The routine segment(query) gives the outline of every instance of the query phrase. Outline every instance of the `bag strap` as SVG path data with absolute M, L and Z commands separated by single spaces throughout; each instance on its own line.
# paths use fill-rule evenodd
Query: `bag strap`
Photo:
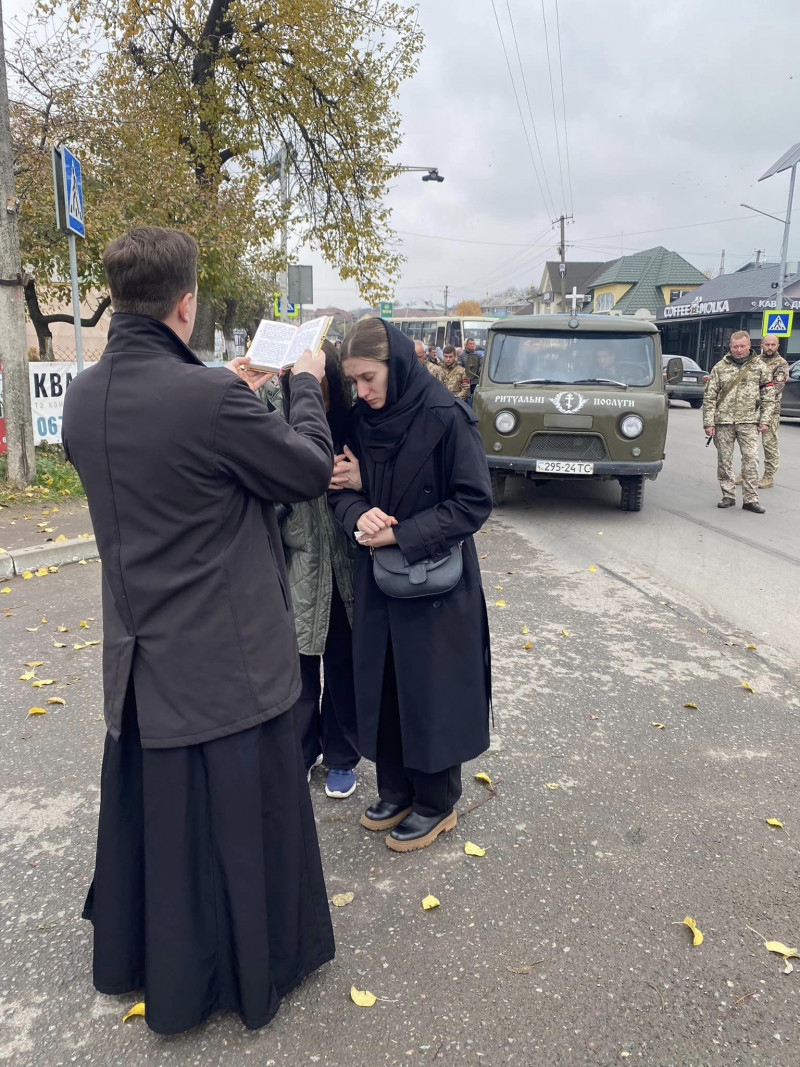
M 727 397 L 749 371 L 751 366 L 751 361 L 748 361 L 733 381 L 729 383 L 717 397 L 717 406 L 721 405 Z

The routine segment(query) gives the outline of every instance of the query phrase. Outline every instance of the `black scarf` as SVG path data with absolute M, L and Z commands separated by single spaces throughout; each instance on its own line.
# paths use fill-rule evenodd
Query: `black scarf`
M 386 509 L 390 506 L 393 465 L 391 461 L 407 438 L 415 419 L 423 408 L 429 395 L 438 393 L 444 388 L 417 359 L 413 342 L 398 329 L 384 322 L 389 344 L 389 352 L 387 394 L 385 405 L 376 411 L 362 399 L 357 400 L 356 413 L 359 426 L 358 435 L 362 448 L 362 459 L 367 461 L 369 487 L 373 505 Z

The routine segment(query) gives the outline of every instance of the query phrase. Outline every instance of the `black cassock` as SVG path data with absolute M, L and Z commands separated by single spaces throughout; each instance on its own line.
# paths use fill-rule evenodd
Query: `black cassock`
M 206 368 L 166 325 L 140 315 L 114 314 L 103 359 L 75 379 L 65 397 L 64 446 L 83 481 L 103 565 L 105 743 L 96 867 L 84 914 L 94 923 L 94 982 L 98 991 L 117 994 L 143 988 L 148 1026 L 164 1034 L 189 1029 L 218 1009 L 238 1011 L 247 1027 L 261 1027 L 273 1016 L 282 995 L 335 952 L 314 821 L 292 709 L 300 690 L 299 662 L 285 570 L 272 500 L 312 499 L 324 492 L 331 474 L 332 446 L 319 386 L 310 374 L 294 379 L 291 426 L 265 408 L 244 383 L 223 368 Z

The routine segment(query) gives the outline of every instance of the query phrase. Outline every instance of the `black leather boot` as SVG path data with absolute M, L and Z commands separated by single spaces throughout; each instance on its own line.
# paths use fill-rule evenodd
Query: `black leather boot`
M 749 502 L 743 503 L 742 508 L 743 510 L 747 510 L 756 513 L 761 514 L 765 514 L 765 508 L 757 502 Z
M 735 506 L 736 501 L 735 498 L 728 497 L 724 497 L 717 505 L 718 508 L 727 508 Z
M 457 820 L 456 811 L 452 810 L 429 817 L 413 812 L 406 817 L 386 838 L 386 844 L 393 851 L 404 852 L 422 848 L 432 843 L 441 832 L 450 831 L 456 826 Z
M 403 805 L 397 805 L 378 799 L 361 815 L 360 820 L 361 825 L 370 830 L 385 830 L 390 829 L 400 823 L 411 810 L 410 802 Z

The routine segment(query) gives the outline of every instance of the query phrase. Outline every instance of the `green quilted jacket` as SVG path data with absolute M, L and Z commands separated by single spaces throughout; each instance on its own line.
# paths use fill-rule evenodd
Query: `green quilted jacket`
M 320 656 L 324 653 L 329 623 L 334 579 L 352 626 L 353 610 L 353 572 L 355 547 L 350 544 L 341 527 L 334 519 L 327 504 L 327 496 L 323 495 L 315 500 L 292 504 L 286 508 L 286 515 L 280 525 L 294 612 L 299 651 L 304 655 Z M 282 393 L 279 384 L 270 383 L 258 393 L 282 414 Z

